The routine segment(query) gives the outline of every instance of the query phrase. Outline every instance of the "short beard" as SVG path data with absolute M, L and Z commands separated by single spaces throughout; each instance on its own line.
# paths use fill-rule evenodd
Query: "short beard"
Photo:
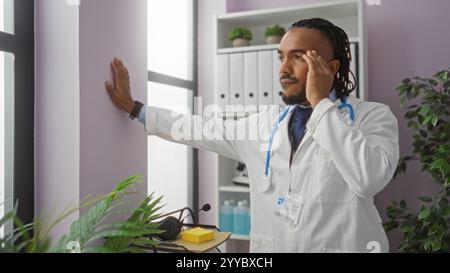
M 299 93 L 298 91 L 296 94 L 289 96 L 287 96 L 285 92 L 283 92 L 282 97 L 283 102 L 287 105 L 309 105 L 309 102 L 307 101 L 305 92 L 301 92 L 301 89 Z

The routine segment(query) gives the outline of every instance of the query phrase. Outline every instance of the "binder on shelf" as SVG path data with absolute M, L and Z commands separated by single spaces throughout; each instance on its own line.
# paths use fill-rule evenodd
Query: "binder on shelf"
M 273 68 L 273 60 L 272 51 L 267 50 L 258 52 L 258 103 L 260 107 L 266 105 L 272 105 L 272 101 L 273 77 L 272 72 Z
M 216 92 L 217 96 L 217 101 L 218 105 L 222 108 L 222 112 L 226 110 L 226 105 L 229 105 L 230 89 L 230 80 L 229 75 L 230 71 L 229 64 L 229 54 L 219 54 L 217 57 L 217 88 Z
M 272 90 L 273 92 L 273 104 L 276 105 L 283 105 L 282 97 L 283 93 L 283 90 L 279 81 L 279 70 L 281 62 L 280 63 L 279 56 L 277 50 L 272 50 L 273 56 L 273 66 L 272 64 L 273 86 Z
M 249 106 L 253 105 L 253 106 L 257 107 L 258 103 L 258 56 L 257 52 L 248 52 L 244 54 L 244 96 L 245 96 L 244 100 L 245 106 Z
M 230 55 L 230 104 L 235 105 L 244 105 L 244 53 L 235 53 Z

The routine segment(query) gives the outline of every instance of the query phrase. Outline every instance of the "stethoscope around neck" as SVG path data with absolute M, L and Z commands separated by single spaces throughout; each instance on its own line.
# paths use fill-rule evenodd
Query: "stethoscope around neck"
M 271 175 L 270 168 L 271 150 L 274 138 L 277 131 L 278 131 L 279 125 L 286 117 L 296 106 L 291 105 L 286 108 L 280 115 L 277 120 L 276 124 L 272 131 L 270 135 L 266 156 L 264 174 L 264 176 L 260 179 L 258 187 L 259 191 L 266 192 L 270 190 L 271 186 Z M 353 126 L 355 119 L 355 113 L 352 105 L 347 102 L 348 97 L 346 95 L 340 99 L 342 103 L 338 106 L 338 110 L 340 111 L 345 108 L 347 108 L 351 123 Z

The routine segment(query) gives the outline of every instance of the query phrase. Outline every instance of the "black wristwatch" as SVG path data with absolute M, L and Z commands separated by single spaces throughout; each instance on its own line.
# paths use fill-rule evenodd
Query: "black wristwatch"
M 138 117 L 139 114 L 141 110 L 144 105 L 140 102 L 139 101 L 135 101 L 135 104 L 129 116 L 131 120 L 132 119 L 133 120 Z

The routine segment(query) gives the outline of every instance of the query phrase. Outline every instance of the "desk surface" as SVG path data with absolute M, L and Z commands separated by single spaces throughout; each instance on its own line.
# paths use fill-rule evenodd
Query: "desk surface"
M 184 241 L 180 238 L 169 243 L 164 242 L 156 246 L 157 250 L 177 252 L 184 251 L 190 252 L 199 253 L 207 252 L 217 247 L 227 240 L 231 236 L 231 232 L 215 232 L 215 238 L 210 241 L 198 244 Z

